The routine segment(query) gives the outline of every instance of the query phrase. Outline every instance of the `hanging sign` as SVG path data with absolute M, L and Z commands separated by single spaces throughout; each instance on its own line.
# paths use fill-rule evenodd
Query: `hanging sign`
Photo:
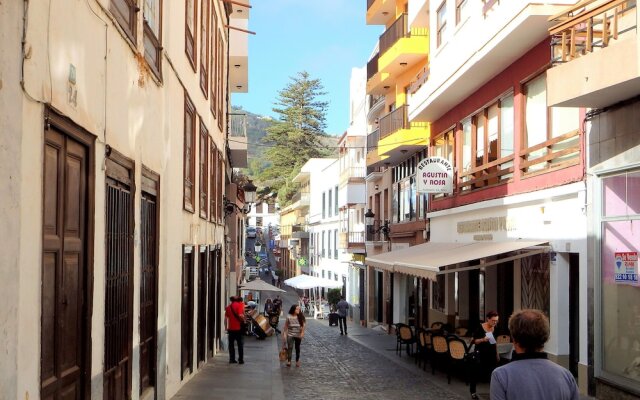
M 445 193 L 449 194 L 453 192 L 453 168 L 450 162 L 444 158 L 440 157 L 429 157 L 418 163 L 416 177 L 416 189 L 418 193 Z
M 614 264 L 615 274 L 614 272 L 615 282 L 618 283 L 636 285 L 638 284 L 638 256 L 637 252 L 615 252 L 614 255 L 615 259 Z

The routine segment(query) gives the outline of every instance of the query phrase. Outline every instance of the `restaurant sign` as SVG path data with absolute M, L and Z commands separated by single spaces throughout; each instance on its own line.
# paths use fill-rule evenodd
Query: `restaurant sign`
M 450 162 L 444 158 L 440 157 L 429 157 L 419 162 L 417 166 L 416 183 L 416 189 L 418 193 L 444 193 L 449 194 L 453 192 L 453 168 Z

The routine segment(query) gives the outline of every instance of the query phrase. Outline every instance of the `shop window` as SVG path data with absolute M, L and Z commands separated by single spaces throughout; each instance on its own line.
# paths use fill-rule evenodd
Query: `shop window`
M 186 9 L 185 14 L 185 53 L 195 73 L 196 70 L 196 62 L 197 56 L 196 45 L 197 9 L 197 0 L 186 0 L 185 5 Z
M 640 221 L 639 205 L 640 191 L 640 171 L 633 171 L 602 179 L 601 262 L 601 289 L 600 309 L 602 317 L 601 324 L 601 346 L 602 350 L 601 365 L 604 375 L 624 386 L 637 388 L 640 383 L 640 373 L 636 362 L 640 356 L 640 306 L 637 300 L 640 295 L 640 287 L 638 283 L 638 254 L 640 250 L 640 233 L 637 228 Z
M 579 108 L 547 107 L 546 98 L 546 74 L 541 74 L 524 85 L 525 99 L 525 141 L 526 149 L 523 153 L 526 157 L 523 167 L 523 172 L 534 172 L 564 166 L 571 163 L 577 163 L 580 150 L 579 137 Z
M 110 9 L 116 20 L 132 43 L 136 44 L 137 34 L 137 18 L 138 7 L 135 0 L 111 0 L 110 5 Z

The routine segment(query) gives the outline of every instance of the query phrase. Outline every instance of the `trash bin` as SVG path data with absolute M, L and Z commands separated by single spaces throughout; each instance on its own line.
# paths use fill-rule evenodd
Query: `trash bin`
M 338 326 L 338 314 L 334 312 L 329 314 L 329 326 Z

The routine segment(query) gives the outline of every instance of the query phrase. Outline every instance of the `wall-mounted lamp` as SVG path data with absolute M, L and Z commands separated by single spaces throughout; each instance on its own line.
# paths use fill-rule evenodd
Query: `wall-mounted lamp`
M 236 68 L 240 68 L 241 66 L 241 64 L 234 64 L 235 69 Z
M 390 227 L 389 226 L 389 221 L 385 220 L 377 229 L 375 226 L 375 219 L 374 221 L 375 215 L 370 208 L 368 209 L 364 216 L 365 218 L 365 224 L 367 227 L 368 235 L 367 235 L 369 239 L 372 239 L 376 233 L 382 233 L 385 241 L 389 240 Z
M 240 85 L 236 85 L 237 90 L 238 89 L 240 89 L 244 86 Z
M 246 215 L 251 212 L 252 203 L 255 203 L 256 197 L 256 193 L 257 187 L 249 179 L 248 183 L 243 186 L 245 203 L 245 206 L 241 208 L 241 207 L 225 198 L 223 198 L 223 206 L 225 217 L 235 212 L 239 212 Z

